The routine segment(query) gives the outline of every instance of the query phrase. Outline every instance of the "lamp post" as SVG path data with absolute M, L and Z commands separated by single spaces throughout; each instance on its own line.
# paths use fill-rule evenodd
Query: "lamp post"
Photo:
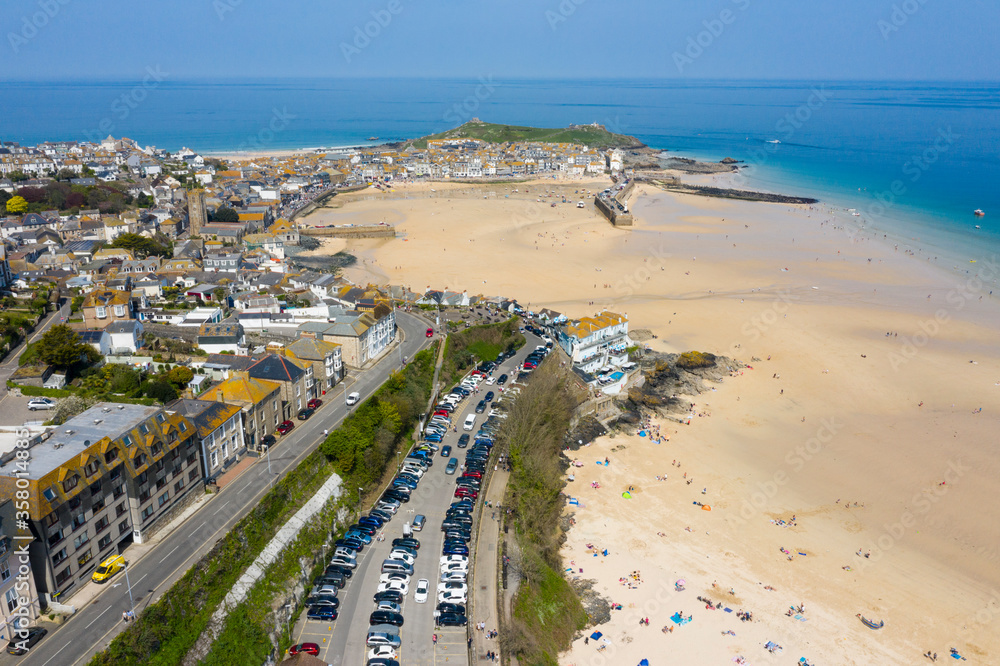
M 286 630 L 290 638 L 291 637 L 290 624 L 290 618 L 292 610 L 293 604 L 286 604 L 284 607 L 286 618 L 285 617 L 286 626 Z
M 134 601 L 132 593 L 129 579 L 128 574 L 128 564 L 129 563 L 125 562 L 124 567 L 124 571 L 130 603 L 130 607 L 132 616 L 134 617 Z

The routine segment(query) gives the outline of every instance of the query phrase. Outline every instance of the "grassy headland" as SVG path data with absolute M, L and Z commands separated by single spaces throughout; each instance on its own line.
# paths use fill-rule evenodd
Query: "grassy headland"
M 411 144 L 418 148 L 426 148 L 428 140 L 467 138 L 480 140 L 489 143 L 531 142 L 576 144 L 601 149 L 617 147 L 626 148 L 637 148 L 645 146 L 634 137 L 612 133 L 601 125 L 572 126 L 565 128 L 541 128 L 470 121 L 456 128 L 414 140 Z

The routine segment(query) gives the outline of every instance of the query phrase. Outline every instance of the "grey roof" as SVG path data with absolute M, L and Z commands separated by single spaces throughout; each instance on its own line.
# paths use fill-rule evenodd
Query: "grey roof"
M 304 370 L 286 358 L 271 354 L 263 358 L 248 369 L 248 373 L 250 377 L 275 381 L 282 381 L 295 382 L 305 374 Z
M 118 320 L 108 325 L 105 330 L 112 334 L 117 333 L 133 333 L 140 329 L 141 325 L 138 321 L 132 320 Z

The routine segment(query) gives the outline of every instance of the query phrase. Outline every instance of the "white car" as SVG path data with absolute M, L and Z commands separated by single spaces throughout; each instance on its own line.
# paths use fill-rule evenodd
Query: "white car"
M 56 403 L 51 399 L 42 397 L 40 398 L 33 398 L 28 401 L 27 406 L 30 411 L 55 409 Z
M 465 419 L 463 426 L 464 431 L 470 431 L 474 429 L 476 423 L 477 415 L 473 413 L 468 415 Z
M 441 574 L 440 580 L 442 583 L 453 582 L 466 583 L 467 579 L 467 571 L 448 571 Z
M 428 579 L 419 579 L 415 591 L 414 600 L 418 603 L 426 603 L 428 597 L 429 583 Z
M 382 583 L 396 581 L 402 581 L 408 583 L 410 576 L 406 574 L 398 572 L 393 572 L 391 573 L 384 573 L 380 574 L 379 583 Z
M 494 385 L 496 381 L 496 377 L 490 376 L 486 381 L 487 386 L 488 385 Z
M 404 562 L 412 567 L 416 558 L 409 552 L 398 550 L 393 550 L 389 555 L 387 559 Z
M 394 602 L 386 600 L 376 602 L 376 606 L 375 610 L 380 610 L 398 613 L 403 613 L 400 605 Z
M 443 592 L 439 592 L 437 598 L 438 603 L 467 604 L 467 595 L 456 591 L 445 591 Z
M 377 646 L 368 651 L 368 659 L 397 659 L 397 650 L 389 646 L 382 645 L 384 646 Z
M 468 569 L 468 562 L 451 562 L 441 565 L 441 572 L 444 573 L 458 572 L 467 573 Z
M 351 392 L 346 398 L 346 405 L 351 406 L 357 404 L 360 400 L 360 394 L 357 392 Z
M 467 594 L 468 588 L 467 584 L 460 582 L 443 582 L 438 584 L 437 589 L 439 593 L 446 592 L 456 592 L 463 595 Z
M 450 563 L 462 563 L 468 566 L 468 557 L 461 555 L 445 555 L 440 558 L 440 564 L 444 566 Z
M 412 474 L 418 478 L 422 478 L 424 471 L 420 466 L 415 464 L 405 463 L 400 470 Z
M 377 592 L 393 591 L 398 592 L 405 596 L 408 592 L 408 581 L 404 580 L 391 580 L 393 581 L 380 582 L 377 589 Z

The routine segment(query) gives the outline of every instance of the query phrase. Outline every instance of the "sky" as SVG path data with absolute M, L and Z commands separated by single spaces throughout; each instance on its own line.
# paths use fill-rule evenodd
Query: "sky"
M 141 79 L 150 69 L 168 72 L 172 78 L 434 77 L 629 78 L 994 81 L 1000 78 L 1000 5 L 996 0 L 836 0 L 832 2 L 793 0 L 430 0 L 4 0 L 0 5 L 0 80 Z

